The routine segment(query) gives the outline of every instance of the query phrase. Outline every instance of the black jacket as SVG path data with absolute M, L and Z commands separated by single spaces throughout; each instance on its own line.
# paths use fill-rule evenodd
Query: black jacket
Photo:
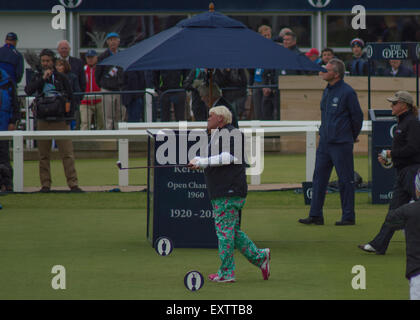
M 277 85 L 278 83 L 278 79 L 279 73 L 277 70 L 273 69 L 265 69 L 262 76 L 263 82 L 263 84 L 268 85 Z M 276 88 L 271 88 L 274 89 Z
M 406 277 L 409 279 L 414 276 L 420 274 L 420 200 L 415 202 L 404 205 L 395 210 L 391 211 L 387 216 L 386 223 L 394 226 L 398 226 L 405 229 L 406 247 L 406 254 L 407 258 L 406 267 Z
M 220 134 L 219 139 L 215 138 L 209 143 L 208 157 L 224 152 L 228 152 L 242 162 L 239 164 L 232 164 L 215 167 L 208 167 L 204 169 L 204 171 L 207 187 L 209 194 L 211 200 L 223 197 L 246 197 L 247 193 L 247 186 L 245 170 L 246 167 L 244 153 L 244 135 L 236 128 L 229 124 L 219 130 Z M 226 136 L 223 132 L 223 130 L 227 130 L 230 134 L 228 143 L 223 144 L 222 136 Z M 242 138 L 234 140 L 235 136 Z M 212 148 L 216 148 L 216 150 L 212 150 Z
M 146 90 L 146 79 L 144 71 L 124 71 L 124 83 L 122 89 L 123 91 Z M 144 97 L 144 93 L 137 93 L 135 94 L 122 94 L 122 101 L 123 105 L 128 106 L 132 100 L 138 99 Z
M 420 123 L 417 117 L 411 112 L 409 111 L 402 114 L 398 117 L 398 123 L 394 133 L 393 143 L 392 144 L 391 155 L 394 165 L 397 170 L 409 166 L 416 164 L 420 164 Z
M 97 64 L 95 71 L 95 79 L 98 86 L 104 89 L 111 91 L 120 91 L 123 85 L 124 81 L 123 69 L 120 67 L 109 65 L 101 65 Z M 98 57 L 98 63 L 102 61 L 107 57 L 111 56 L 112 52 L 108 49 Z
M 36 73 L 32 78 L 30 82 L 26 85 L 24 90 L 26 94 L 30 96 L 34 95 L 38 95 L 42 94 L 45 83 L 50 83 L 54 85 L 56 91 L 60 92 L 63 96 L 66 102 L 70 102 L 73 107 L 74 106 L 73 97 L 73 91 L 70 83 L 66 75 L 60 73 L 54 69 L 53 75 L 49 79 L 45 80 L 43 78 L 43 73 Z M 72 117 L 74 113 L 74 109 L 72 108 L 70 112 L 65 114 L 66 118 Z
M 32 78 L 30 82 L 26 85 L 24 90 L 26 94 L 30 96 L 35 95 L 39 95 L 43 92 L 44 84 L 47 83 L 51 83 L 55 86 L 56 90 L 62 94 L 65 97 L 66 101 L 71 102 L 73 97 L 71 85 L 68 79 L 65 75 L 58 72 L 54 69 L 53 75 L 49 79 L 45 80 L 43 78 L 43 73 L 36 73 Z
M 69 118 L 73 117 L 74 113 L 74 109 L 73 92 L 70 82 L 67 77 L 67 76 L 61 73 L 54 69 L 52 76 L 46 80 L 42 79 L 43 73 L 37 72 L 32 78 L 30 82 L 26 85 L 25 89 L 25 93 L 29 96 L 36 95 L 38 96 L 42 94 L 44 87 L 45 83 L 50 83 L 55 86 L 55 90 L 61 93 L 65 101 L 70 103 L 71 108 L 69 112 L 64 115 L 65 118 Z
M 354 55 L 351 60 L 349 60 L 346 64 L 346 71 L 348 71 L 349 72 L 351 76 L 367 76 L 369 72 L 369 66 L 368 59 L 366 53 L 363 53 L 359 58 L 355 58 Z M 373 73 L 374 70 L 373 63 L 371 63 L 371 75 L 375 74 Z
M 215 73 L 215 81 L 220 88 L 239 88 L 234 90 L 223 90 L 223 97 L 229 101 L 233 103 L 237 99 L 238 99 L 247 95 L 247 86 L 248 80 L 244 69 L 232 69 L 228 70 L 223 68 L 219 73 Z
M 68 72 L 70 73 L 64 74 L 67 78 L 70 84 L 73 93 L 76 92 L 82 92 L 82 89 L 80 88 L 79 81 L 77 75 L 72 72 Z M 80 105 L 81 99 L 84 97 L 80 95 L 72 95 L 71 110 L 69 116 L 73 117 L 75 113 L 76 108 Z
M 414 71 L 409 68 L 403 65 L 400 65 L 398 69 L 397 74 L 394 76 L 392 72 L 392 68 L 386 68 L 383 74 L 384 76 L 399 77 L 413 77 L 414 75 Z
M 183 88 L 183 84 L 188 75 L 188 70 L 160 70 L 154 72 L 154 85 L 155 89 L 161 92 L 171 89 L 179 89 Z
M 86 87 L 86 76 L 84 70 L 84 64 L 82 60 L 78 58 L 70 56 L 68 61 L 71 67 L 71 73 L 75 74 L 78 80 L 78 85 L 82 92 L 83 92 Z M 78 95 L 78 99 L 80 102 L 83 98 L 84 97 L 80 95 L 79 97 Z

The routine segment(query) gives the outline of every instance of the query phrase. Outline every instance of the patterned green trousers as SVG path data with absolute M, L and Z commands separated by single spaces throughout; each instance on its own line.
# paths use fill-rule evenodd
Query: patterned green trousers
M 245 203 L 245 198 L 235 197 L 230 198 L 224 197 L 222 198 L 218 198 L 211 201 L 215 215 L 215 225 L 218 242 L 219 255 L 221 260 L 221 265 L 218 271 L 218 276 L 227 279 L 231 279 L 235 278 L 235 273 L 234 250 L 236 248 L 246 257 L 249 262 L 258 267 L 261 266 L 266 256 L 265 251 L 258 249 L 254 243 L 248 237 L 244 232 L 240 230 L 239 219 L 239 210 L 241 210 Z

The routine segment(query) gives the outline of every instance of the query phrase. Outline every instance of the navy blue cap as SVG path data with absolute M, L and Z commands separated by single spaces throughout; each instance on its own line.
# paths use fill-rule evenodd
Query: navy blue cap
M 17 33 L 11 32 L 9 32 L 6 36 L 6 40 L 18 40 L 18 38 L 16 34 Z
M 92 49 L 91 49 L 87 51 L 85 55 L 86 57 L 90 57 L 97 56 L 97 54 L 96 50 Z
M 120 38 L 119 34 L 115 32 L 111 32 L 107 34 L 106 39 L 107 40 L 110 38 L 114 37 L 119 38 Z

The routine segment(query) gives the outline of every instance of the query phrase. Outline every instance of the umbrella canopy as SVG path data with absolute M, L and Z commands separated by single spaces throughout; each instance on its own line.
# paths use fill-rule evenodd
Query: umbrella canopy
M 242 23 L 216 12 L 206 12 L 181 21 L 175 26 L 145 40 L 127 49 L 105 59 L 99 64 L 106 65 L 116 65 L 121 67 L 125 70 L 163 70 L 205 68 L 230 68 L 234 69 L 245 68 L 256 68 L 298 70 L 319 71 L 323 69 L 303 55 L 299 55 L 287 49 L 249 29 Z

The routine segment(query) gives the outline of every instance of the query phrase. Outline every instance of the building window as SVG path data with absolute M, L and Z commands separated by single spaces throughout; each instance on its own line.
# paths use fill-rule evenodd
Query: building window
M 407 15 L 403 14 L 397 15 L 377 15 L 367 13 L 366 20 L 366 29 L 354 30 L 351 24 L 353 16 L 345 15 L 327 15 L 327 46 L 332 48 L 336 51 L 336 55 L 344 61 L 350 61 L 352 58 L 350 43 L 353 38 L 358 37 L 362 39 L 366 42 L 420 42 L 420 15 Z M 390 76 L 390 73 L 386 70 L 390 68 L 390 62 L 386 60 L 374 60 L 374 75 L 379 76 Z M 414 62 L 410 60 L 404 60 L 402 65 L 414 71 Z
M 177 24 L 180 20 L 187 18 L 187 15 L 80 15 L 80 47 L 85 48 L 106 48 L 105 37 L 110 32 L 117 32 L 120 36 L 121 40 L 120 47 L 125 48 L 129 47 L 138 42 L 162 31 L 172 27 Z
M 284 15 L 230 15 L 230 17 L 239 21 L 246 25 L 249 28 L 257 32 L 259 26 L 264 24 L 270 26 L 272 29 L 272 37 L 278 36 L 280 30 L 285 27 L 289 27 L 296 33 L 297 37 L 297 43 L 298 47 L 312 47 L 311 42 L 311 16 L 291 15 L 286 16 Z
M 356 37 L 362 38 L 366 42 L 402 42 L 407 41 L 420 42 L 420 15 L 374 15 L 367 13 L 366 20 L 366 29 L 354 30 L 351 24 L 353 16 L 343 15 L 327 15 L 327 47 L 345 47 L 349 48 L 349 44 L 352 39 Z

